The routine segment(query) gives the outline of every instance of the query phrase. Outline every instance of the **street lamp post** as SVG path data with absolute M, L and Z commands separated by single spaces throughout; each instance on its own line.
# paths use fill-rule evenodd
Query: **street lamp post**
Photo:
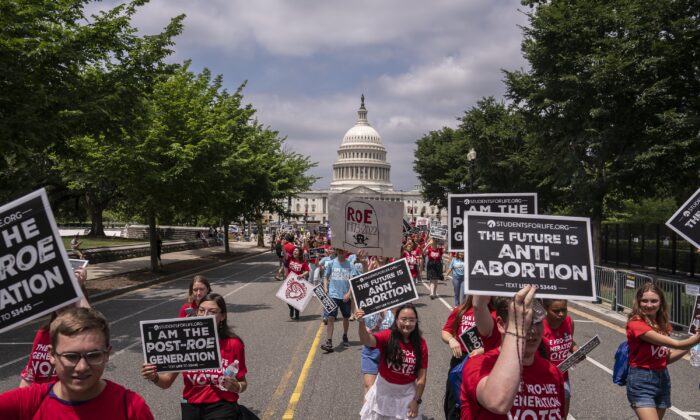
M 474 169 L 475 161 L 477 157 L 477 153 L 474 148 L 471 148 L 467 155 L 468 162 L 469 166 L 470 190 L 470 192 L 474 193 L 474 173 L 473 175 Z

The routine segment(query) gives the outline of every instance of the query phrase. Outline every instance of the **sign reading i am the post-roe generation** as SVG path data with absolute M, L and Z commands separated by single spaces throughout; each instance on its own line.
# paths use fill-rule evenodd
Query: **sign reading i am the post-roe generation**
M 402 259 L 385 265 L 361 275 L 350 279 L 351 290 L 356 306 L 364 311 L 366 316 L 413 301 L 419 298 L 416 286 L 412 280 L 406 259 Z
M 676 212 L 665 224 L 697 248 L 700 248 L 700 187 Z
M 448 194 L 448 225 L 449 235 L 448 246 L 450 252 L 464 252 L 464 245 L 463 236 L 464 213 L 468 211 L 477 212 L 497 213 L 520 214 L 537 214 L 538 210 L 537 197 L 537 193 L 489 193 L 485 194 Z
M 0 207 L 0 333 L 42 316 L 78 300 L 82 297 L 82 292 L 74 275 L 60 236 L 44 188 L 36 191 Z
M 211 316 L 199 317 L 180 318 L 140 321 L 141 334 L 145 363 L 156 364 L 158 372 L 174 372 L 194 370 L 217 369 L 221 368 L 218 334 L 215 317 Z
M 592 247 L 589 218 L 558 216 L 518 215 L 494 213 L 466 212 L 465 217 L 465 227 L 464 236 L 467 242 L 465 257 L 465 293 L 482 295 L 511 296 L 527 284 L 537 285 L 537 297 L 593 301 L 596 297 Z

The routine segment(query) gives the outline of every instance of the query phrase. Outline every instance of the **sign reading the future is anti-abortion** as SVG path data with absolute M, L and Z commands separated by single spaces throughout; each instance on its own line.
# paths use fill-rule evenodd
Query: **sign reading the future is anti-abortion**
M 676 212 L 665 224 L 697 248 L 700 248 L 700 187 Z
M 0 207 L 0 332 L 3 332 L 51 312 L 76 301 L 83 296 L 72 270 L 52 213 L 45 190 L 41 189 Z
M 350 279 L 351 290 L 356 306 L 364 311 L 366 316 L 413 301 L 419 298 L 416 286 L 412 280 L 406 259 L 402 259 Z
M 468 242 L 465 254 L 465 294 L 511 296 L 527 284 L 537 285 L 537 297 L 594 301 L 595 297 L 595 281 L 593 271 L 593 258 L 590 229 L 590 222 L 588 218 L 558 216 L 514 215 L 495 213 L 466 212 L 464 236 Z
M 218 334 L 215 318 L 211 316 L 201 317 L 178 318 L 140 321 L 141 334 L 145 363 L 156 364 L 158 372 L 175 372 L 193 370 L 216 369 L 221 368 Z
M 449 235 L 448 246 L 450 252 L 464 252 L 463 229 L 464 217 L 464 213 L 468 211 L 477 212 L 502 213 L 515 214 L 537 214 L 537 193 L 490 193 L 488 194 L 448 194 L 448 225 Z
M 366 251 L 367 255 L 400 258 L 400 248 L 396 245 L 401 243 L 402 237 L 403 203 L 369 198 L 340 193 L 329 195 L 329 214 L 330 224 L 333 234 L 333 246 L 355 253 L 361 250 Z

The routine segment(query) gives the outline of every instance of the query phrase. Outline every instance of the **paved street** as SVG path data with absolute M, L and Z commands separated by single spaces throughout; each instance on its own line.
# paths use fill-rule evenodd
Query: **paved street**
M 335 353 L 323 354 L 318 347 L 326 332 L 321 329 L 320 305 L 314 299 L 298 322 L 289 320 L 287 306 L 273 296 L 280 284 L 272 278 L 278 262 L 270 253 L 246 257 L 203 272 L 212 282 L 214 290 L 226 297 L 231 323 L 245 342 L 249 387 L 240 401 L 264 419 L 355 419 L 361 406 L 362 394 L 357 323 L 351 322 L 349 335 L 352 346 L 348 349 L 337 347 Z M 111 320 L 113 352 L 105 376 L 142 394 L 158 419 L 178 419 L 180 414 L 179 403 L 183 385 L 180 378 L 170 390 L 164 391 L 139 377 L 139 370 L 143 360 L 138 327 L 139 320 L 175 317 L 186 296 L 189 276 L 100 302 L 95 305 Z M 614 350 L 624 338 L 623 328 L 573 308 L 569 314 L 575 319 L 576 340 L 581 344 L 597 333 L 603 343 L 571 373 L 573 393 L 571 415 L 576 419 L 621 419 L 634 417 L 626 401 L 624 388 L 612 384 L 609 371 L 612 367 Z M 441 284 L 439 291 L 445 299 L 428 300 L 426 287 L 421 287 L 422 296 L 418 303 L 420 326 L 428 343 L 430 357 L 427 388 L 424 394 L 424 411 L 428 418 L 442 419 L 442 399 L 450 352 L 440 340 L 440 330 L 449 312 L 452 286 Z M 0 335 L 0 392 L 16 386 L 39 321 Z M 666 419 L 700 418 L 700 409 L 698 384 L 700 369 L 692 368 L 686 359 L 671 366 L 674 410 L 668 412 Z M 341 324 L 337 323 L 334 344 L 339 344 Z

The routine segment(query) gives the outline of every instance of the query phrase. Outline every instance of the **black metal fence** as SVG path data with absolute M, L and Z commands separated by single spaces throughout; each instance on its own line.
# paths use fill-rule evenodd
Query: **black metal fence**
M 617 266 L 637 267 L 675 274 L 684 274 L 694 278 L 700 266 L 700 257 L 695 247 L 663 224 L 604 224 L 602 228 L 601 247 L 601 262 L 608 264 L 613 264 Z

